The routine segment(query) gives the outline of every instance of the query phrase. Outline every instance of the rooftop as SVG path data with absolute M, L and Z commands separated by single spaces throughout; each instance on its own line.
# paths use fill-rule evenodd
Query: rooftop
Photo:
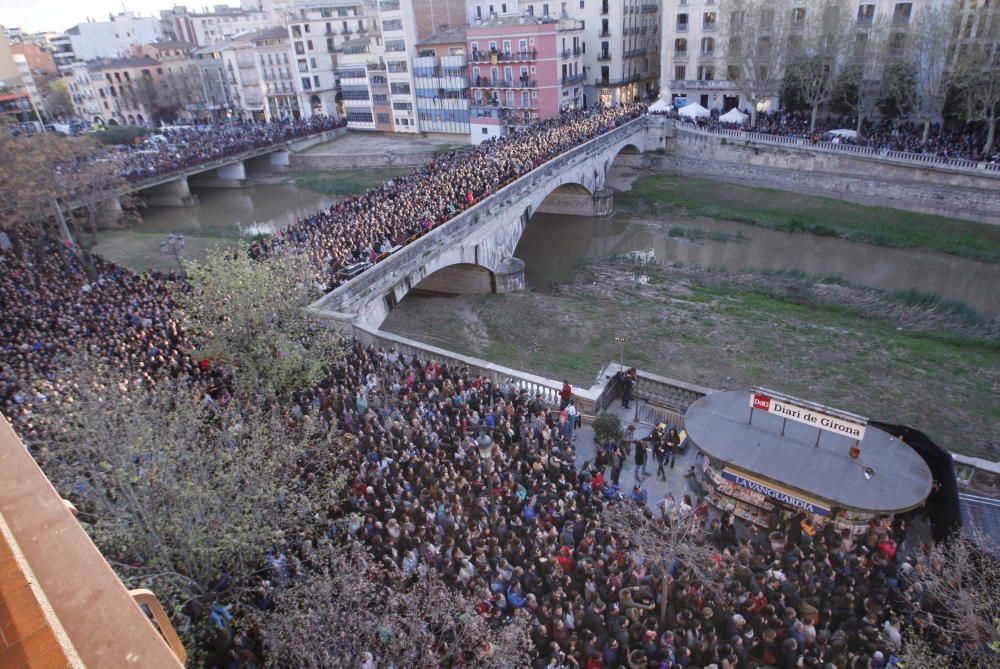
M 923 459 L 902 441 L 869 425 L 860 444 L 862 454 L 855 461 L 849 454 L 853 439 L 790 420 L 786 422 L 782 436 L 782 417 L 761 411 L 754 411 L 752 423 L 747 423 L 750 416 L 750 393 L 746 391 L 725 391 L 709 394 L 692 404 L 685 415 L 685 428 L 696 446 L 711 457 L 844 508 L 879 513 L 907 510 L 921 504 L 930 492 L 932 483 L 931 473 Z M 874 469 L 866 479 L 865 466 Z
M 444 44 L 456 44 L 460 43 L 464 45 L 469 27 L 464 25 L 438 32 L 418 42 L 416 46 L 426 46 Z
M 129 68 L 154 66 L 159 65 L 159 61 L 150 57 L 143 56 L 141 57 L 117 58 L 99 59 L 87 63 L 87 68 L 91 70 L 126 69 Z

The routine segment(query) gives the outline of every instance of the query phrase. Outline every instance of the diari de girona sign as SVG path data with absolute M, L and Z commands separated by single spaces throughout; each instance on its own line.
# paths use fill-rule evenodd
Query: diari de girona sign
M 752 409 L 766 412 L 820 429 L 838 434 L 858 441 L 863 440 L 866 429 L 866 425 L 831 415 L 784 400 L 780 400 L 757 392 L 750 395 L 750 405 Z

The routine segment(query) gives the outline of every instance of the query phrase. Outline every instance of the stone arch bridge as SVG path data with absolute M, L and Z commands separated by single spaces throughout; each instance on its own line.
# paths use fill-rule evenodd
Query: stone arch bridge
M 613 209 L 612 192 L 604 185 L 613 164 L 637 163 L 645 152 L 665 148 L 666 126 L 649 117 L 640 117 L 569 151 L 527 174 L 335 289 L 312 305 L 309 310 L 322 318 L 378 328 L 396 304 L 413 289 L 452 294 L 495 292 L 507 292 L 524 287 L 523 263 L 512 256 L 532 214 L 538 212 L 590 215 L 610 215 Z

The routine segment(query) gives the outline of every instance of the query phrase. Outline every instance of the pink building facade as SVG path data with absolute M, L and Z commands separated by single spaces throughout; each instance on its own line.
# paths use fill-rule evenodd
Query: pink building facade
M 579 108 L 582 104 L 585 74 L 582 66 L 583 44 L 583 25 L 574 19 L 553 19 L 546 17 L 519 16 L 515 17 L 496 17 L 468 29 L 468 64 L 471 96 L 470 107 L 470 140 L 475 144 L 536 122 L 556 117 L 563 111 Z

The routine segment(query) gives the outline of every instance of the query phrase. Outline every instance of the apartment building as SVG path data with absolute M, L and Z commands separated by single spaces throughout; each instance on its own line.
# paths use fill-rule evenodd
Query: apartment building
M 729 39 L 733 2 L 726 0 L 663 0 L 662 63 L 660 85 L 662 97 L 682 103 L 696 102 L 707 108 L 723 112 L 735 107 L 747 111 L 749 103 L 731 80 L 725 49 Z M 864 0 L 852 4 L 852 20 L 859 34 L 881 25 L 893 31 L 905 30 L 925 6 L 946 3 L 952 0 L 915 0 L 907 3 L 894 0 Z M 801 6 L 776 4 L 788 10 L 784 20 L 791 24 L 803 22 L 809 11 L 818 9 L 816 4 L 803 1 Z M 758 104 L 758 112 L 778 108 L 780 101 L 776 96 Z
M 231 101 L 238 119 L 266 121 L 302 118 L 295 83 L 295 75 L 287 27 L 273 27 L 236 37 L 219 48 L 229 83 Z
M 222 5 L 203 13 L 191 12 L 184 6 L 177 6 L 160 12 L 163 34 L 169 39 L 186 41 L 198 46 L 205 46 L 222 43 L 238 35 L 261 30 L 279 22 L 280 17 L 260 10 L 245 10 Z
M 417 43 L 417 55 L 412 61 L 412 67 L 419 128 L 422 132 L 446 133 L 460 135 L 464 142 L 470 135 L 469 110 L 469 78 L 466 36 L 467 28 L 463 26 L 441 32 Z
M 153 109 L 152 100 L 157 83 L 159 62 L 146 56 L 123 58 L 101 59 L 88 62 L 85 67 L 90 79 L 90 86 L 97 102 L 97 111 L 91 120 L 108 125 L 143 125 L 153 122 Z M 90 113 L 83 114 L 79 108 L 77 113 L 85 118 L 91 118 Z
M 285 13 L 285 17 L 296 64 L 296 92 L 299 98 L 299 108 L 306 118 L 316 115 L 336 116 L 338 112 L 338 91 L 337 74 L 338 54 L 351 40 L 365 39 L 371 31 L 371 18 L 364 3 L 360 0 L 318 0 L 297 3 Z
M 115 58 L 126 57 L 133 52 L 134 47 L 160 40 L 163 35 L 162 25 L 159 18 L 138 16 L 132 12 L 123 12 L 104 21 L 91 21 L 80 23 L 66 31 L 77 59 L 84 61 L 103 58 Z
M 90 70 L 84 62 L 72 62 L 63 67 L 63 77 L 74 108 L 74 113 L 76 117 L 98 124 L 103 123 L 102 104 L 96 91 Z
M 567 18 L 560 19 L 524 15 L 520 16 L 497 16 L 470 27 L 467 34 L 470 86 L 472 93 L 470 128 L 472 142 L 477 144 L 488 138 L 503 135 L 509 130 L 558 116 L 562 110 L 581 107 L 583 103 L 583 68 L 582 57 L 583 25 L 579 20 Z
M 396 0 L 381 0 L 378 4 L 378 24 L 389 89 L 389 99 L 393 128 L 397 132 L 419 132 L 416 111 L 415 87 L 410 66 L 411 60 L 416 56 L 417 28 L 412 2 L 400 2 Z
M 194 50 L 191 55 L 204 91 L 204 102 L 201 110 L 203 115 L 211 119 L 215 122 L 224 122 L 238 117 L 238 110 L 233 98 L 234 92 L 219 45 L 211 45 Z

